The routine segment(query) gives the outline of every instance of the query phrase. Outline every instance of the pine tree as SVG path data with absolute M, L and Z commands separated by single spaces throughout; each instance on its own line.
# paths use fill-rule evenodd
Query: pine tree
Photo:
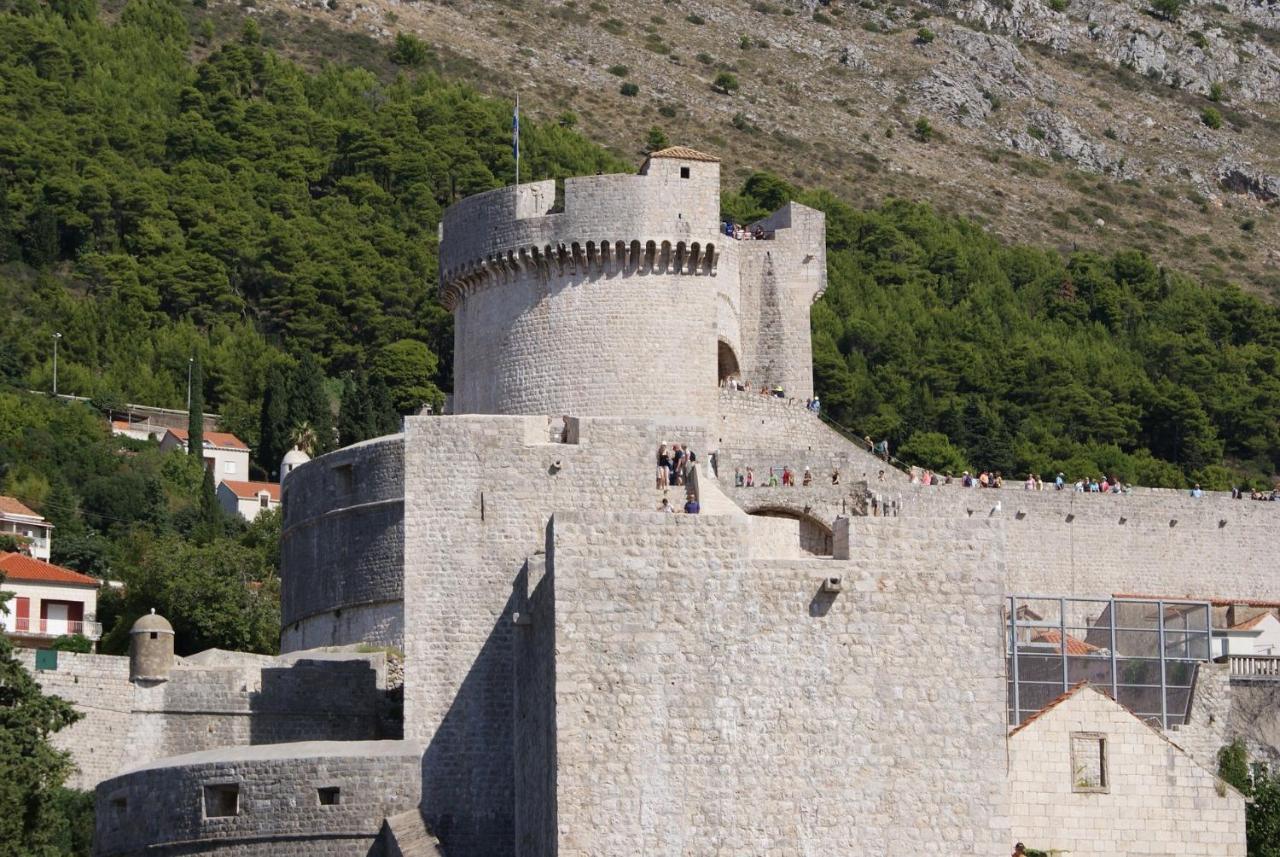
M 315 452 L 319 455 L 334 449 L 334 423 L 330 399 L 325 389 L 323 373 L 313 355 L 308 352 L 304 354 L 292 373 L 289 391 L 288 422 L 292 428 L 306 422 L 315 435 Z
M 277 362 L 268 370 L 260 414 L 259 441 L 256 455 L 258 464 L 271 476 L 277 474 L 281 459 L 288 448 L 290 428 L 289 411 L 289 380 L 284 367 Z
M 16 260 L 20 257 L 20 245 L 16 237 L 8 202 L 6 182 L 0 178 L 0 263 Z
M 188 410 L 188 453 L 199 460 L 203 460 L 203 444 L 204 440 L 203 431 L 204 420 L 203 403 L 203 382 L 201 361 L 197 358 L 193 358 L 190 367 L 191 374 L 190 387 L 190 398 Z

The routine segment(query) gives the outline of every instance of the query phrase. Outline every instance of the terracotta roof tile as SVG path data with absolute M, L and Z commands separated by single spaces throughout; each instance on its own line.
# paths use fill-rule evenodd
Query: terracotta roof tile
M 27 516 L 38 519 L 43 517 L 29 508 L 17 499 L 5 496 L 0 496 L 0 514 L 5 514 Z
M 1056 697 L 1009 732 L 1009 737 L 1011 737 L 1024 729 L 1028 726 L 1071 697 L 1088 684 L 1087 682 L 1082 680 L 1073 685 L 1064 692 Z
M 226 486 L 235 496 L 245 499 L 256 499 L 261 492 L 266 491 L 269 495 L 271 500 L 278 502 L 280 498 L 280 485 L 277 483 L 253 481 L 223 480 L 222 484 Z
M 249 447 L 234 434 L 223 432 L 204 432 L 204 440 L 217 448 L 242 450 L 248 451 Z M 184 429 L 168 429 L 174 436 L 185 444 L 188 440 L 188 431 Z
M 97 587 L 102 584 L 98 579 L 17 553 L 0 553 L 0 571 L 8 580 L 28 582 Z
M 1259 624 L 1272 615 L 1271 613 L 1267 612 L 1254 617 L 1250 619 L 1232 626 L 1228 629 L 1235 631 L 1244 631 L 1253 629 Z

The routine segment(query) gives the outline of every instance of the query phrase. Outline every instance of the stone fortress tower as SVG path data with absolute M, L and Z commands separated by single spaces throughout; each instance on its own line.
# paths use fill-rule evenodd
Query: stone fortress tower
M 283 485 L 281 667 L 263 667 L 262 694 L 286 671 L 299 698 L 327 701 L 332 673 L 299 666 L 377 649 L 404 653 L 400 741 L 373 722 L 342 734 L 332 705 L 225 744 L 127 769 L 98 786 L 99 857 L 182 854 L 500 857 L 629 857 L 640 854 L 1006 854 L 1016 839 L 1081 855 L 1122 853 L 1137 840 L 1150 855 L 1243 855 L 1243 799 L 1208 770 L 1219 745 L 1237 733 L 1261 751 L 1277 737 L 1240 713 L 1258 700 L 1191 644 L 1209 638 L 1187 619 L 1212 604 L 1181 602 L 1205 590 L 1258 604 L 1275 597 L 1274 519 L 1262 505 L 1148 492 L 1110 499 L 920 487 L 803 407 L 813 390 L 808 309 L 825 286 L 824 215 L 793 202 L 748 229 L 761 240 L 735 240 L 719 228 L 719 165 L 713 157 L 680 146 L 652 153 L 637 175 L 567 179 L 526 184 L 479 194 L 446 211 L 442 225 L 440 290 L 456 319 L 453 414 L 407 417 L 402 431 L 298 464 Z M 1055 604 L 1088 597 L 1114 616 L 1179 615 L 1184 658 L 1196 680 L 1166 696 L 1183 707 L 1155 733 L 1101 694 L 1051 700 L 1070 677 L 1104 684 L 1099 611 L 1054 622 L 1018 599 L 1030 591 Z M 1095 655 L 1082 667 L 1062 644 L 1056 676 L 1017 696 L 1006 648 L 1027 643 L 1041 660 L 1053 653 L 1048 627 Z M 1073 771 L 1080 734 L 1144 748 L 1098 759 L 1107 787 L 1080 791 Z M 657 485 L 656 451 L 678 442 L 699 455 L 683 485 Z M 765 474 L 784 465 L 815 477 L 808 486 L 767 487 Z M 688 491 L 702 504 L 698 516 L 657 512 L 665 495 L 679 507 Z
M 717 381 L 732 376 L 783 388 L 791 396 L 812 397 L 808 308 L 826 286 L 823 214 L 793 203 L 762 224 L 769 241 L 735 241 L 720 228 L 720 167 L 716 158 L 679 146 L 651 153 L 638 174 L 565 179 L 561 204 L 552 179 L 472 196 L 446 211 L 442 227 L 440 277 L 442 300 L 455 315 L 455 412 L 488 414 L 703 415 L 715 412 Z

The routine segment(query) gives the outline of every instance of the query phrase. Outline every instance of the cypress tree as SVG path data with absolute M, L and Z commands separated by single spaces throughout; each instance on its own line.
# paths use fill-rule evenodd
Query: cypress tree
M 395 406 L 389 389 L 380 377 L 374 377 L 370 383 L 369 393 L 371 422 L 369 438 L 398 433 L 401 429 L 401 417 Z
M 368 438 L 372 416 L 370 393 L 367 378 L 362 371 L 348 375 L 344 381 L 338 420 L 338 428 L 339 444 L 344 446 L 359 442 Z
M 259 444 L 256 455 L 259 466 L 270 475 L 278 474 L 281 459 L 288 448 L 290 430 L 289 407 L 289 381 L 284 367 L 278 362 L 269 367 L 260 414 Z
M 330 400 L 324 385 L 325 377 L 313 355 L 307 352 L 294 369 L 289 387 L 288 419 L 291 428 L 306 423 L 311 427 L 315 437 L 315 454 L 322 454 L 334 448 L 334 423 Z
M 202 366 L 199 358 L 194 358 L 191 364 L 190 399 L 188 411 L 188 454 L 203 462 L 203 431 L 204 419 Z
M 7 188 L 5 181 L 0 178 L 0 263 L 16 260 L 21 256 L 21 250 L 20 245 L 16 237 L 12 222 L 12 218 L 8 203 Z

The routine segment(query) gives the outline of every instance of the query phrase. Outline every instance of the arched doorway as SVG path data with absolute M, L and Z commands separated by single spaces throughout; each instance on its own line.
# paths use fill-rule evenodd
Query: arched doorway
M 718 382 L 723 385 L 730 380 L 738 380 L 740 373 L 738 361 L 731 346 L 723 340 L 718 340 Z

